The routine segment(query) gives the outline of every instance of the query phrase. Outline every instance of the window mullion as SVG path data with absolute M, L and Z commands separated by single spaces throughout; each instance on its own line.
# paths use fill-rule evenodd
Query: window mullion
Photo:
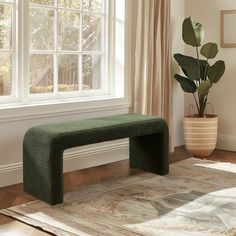
M 15 40 L 18 38 L 18 34 L 17 29 L 18 31 L 17 11 L 18 11 L 17 9 L 16 0 L 14 0 L 12 6 L 12 46 L 11 53 L 12 71 L 12 85 L 11 83 L 12 89 L 12 95 L 15 97 L 19 97 L 19 86 L 18 70 L 18 66 L 16 58 L 18 57 L 18 47 L 16 44 L 17 41 Z
M 108 36 L 109 40 L 107 44 L 107 51 L 108 69 L 108 76 L 109 80 L 107 85 L 109 90 L 113 96 L 114 92 L 114 81 L 115 80 L 111 79 L 115 77 L 115 24 L 115 0 L 110 0 L 109 3 L 109 4 L 107 7 L 109 14 L 107 14 L 107 24 Z
M 107 50 L 107 20 L 106 13 L 104 10 L 107 9 L 107 0 L 103 0 L 103 9 L 104 14 L 102 17 L 102 36 L 101 41 L 102 61 L 102 68 L 100 74 L 101 82 L 100 80 L 101 88 L 105 91 L 109 90 L 108 89 L 108 85 L 107 87 L 108 82 L 107 65 L 108 59 L 106 54 Z M 104 75 L 106 76 L 103 76 Z
M 55 0 L 56 7 L 56 11 L 54 10 L 54 41 L 54 72 L 54 82 L 53 86 L 54 90 L 54 93 L 57 93 L 58 91 L 58 85 L 59 87 L 58 80 L 58 65 L 59 67 L 58 60 L 58 4 L 57 0 Z
M 22 3 L 21 4 L 19 9 L 21 9 L 20 15 L 19 30 L 19 37 L 20 49 L 19 53 L 20 55 L 19 59 L 20 58 L 19 62 L 21 63 L 20 68 L 21 68 L 21 72 L 20 74 L 21 78 L 20 83 L 21 81 L 22 101 L 24 103 L 28 103 L 29 101 L 29 75 L 30 77 L 29 71 L 30 45 L 29 26 L 28 24 L 29 20 L 29 16 L 30 12 L 29 1 L 18 1 Z
M 80 17 L 80 30 L 79 45 L 79 49 L 81 53 L 78 54 L 78 77 L 79 87 L 79 91 L 82 91 L 83 89 L 83 65 L 82 67 L 83 63 L 83 56 L 82 52 L 83 48 L 83 0 L 80 0 L 80 6 L 81 10 Z

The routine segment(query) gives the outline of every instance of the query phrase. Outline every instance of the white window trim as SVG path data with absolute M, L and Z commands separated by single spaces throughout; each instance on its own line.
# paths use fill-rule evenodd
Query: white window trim
M 16 99 L 10 103 L 4 103 L 0 104 L 0 122 L 12 121 L 24 119 L 29 119 L 39 117 L 52 117 L 55 115 L 71 114 L 87 112 L 94 112 L 104 110 L 113 110 L 120 109 L 124 111 L 128 111 L 130 107 L 131 103 L 131 83 L 130 58 L 130 43 L 125 43 L 125 56 L 124 81 L 124 94 L 121 96 L 116 94 L 115 90 L 109 95 L 105 94 L 101 94 L 97 96 L 82 96 L 79 98 L 71 97 L 69 98 L 63 97 L 63 92 L 61 95 L 63 99 L 54 99 L 46 101 L 33 100 L 29 102 Z M 125 0 L 126 9 L 125 20 L 125 42 L 130 42 L 131 32 L 130 23 L 131 19 L 130 12 L 130 0 Z M 28 69 L 27 63 L 24 63 L 24 66 L 19 66 L 19 73 L 21 78 L 24 78 L 25 73 Z M 19 37 L 21 46 L 25 42 L 29 42 L 26 40 L 27 34 L 23 34 L 22 31 L 19 31 Z M 21 52 L 22 47 L 20 47 L 18 51 L 19 59 L 20 62 L 24 61 L 26 54 Z M 25 11 L 20 4 L 22 14 L 19 18 L 19 23 L 21 24 L 23 20 L 23 15 L 26 16 Z M 21 85 L 27 82 L 19 79 L 19 82 Z M 24 91 L 19 90 L 19 95 L 23 96 Z M 110 69 L 106 68 L 108 71 L 110 77 Z M 109 84 L 110 88 L 112 87 L 112 84 Z M 26 43 L 24 46 L 27 47 Z

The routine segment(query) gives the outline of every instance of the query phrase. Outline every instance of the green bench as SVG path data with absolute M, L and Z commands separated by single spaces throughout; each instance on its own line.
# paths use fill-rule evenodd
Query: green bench
M 169 154 L 168 133 L 168 127 L 165 121 L 161 118 L 155 116 L 151 116 L 132 114 L 121 115 L 62 123 L 37 126 L 30 129 L 25 134 L 23 146 L 23 181 L 24 191 L 52 205 L 58 204 L 63 202 L 63 151 L 70 148 L 90 144 L 106 141 L 120 139 L 129 137 L 129 153 L 130 167 L 136 168 L 156 173 L 162 175 L 167 174 L 169 170 L 169 163 L 168 158 Z

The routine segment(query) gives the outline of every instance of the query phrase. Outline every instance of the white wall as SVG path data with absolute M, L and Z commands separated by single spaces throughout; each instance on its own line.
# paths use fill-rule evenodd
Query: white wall
M 236 1 L 216 0 L 186 0 L 186 17 L 190 16 L 194 18 L 198 21 L 204 26 L 205 32 L 205 42 L 216 42 L 219 47 L 219 53 L 216 59 L 221 59 L 225 61 L 226 65 L 226 71 L 222 79 L 212 89 L 210 93 L 209 100 L 213 105 L 215 109 L 215 113 L 219 116 L 219 129 L 218 142 L 217 147 L 221 149 L 230 150 L 236 151 L 236 108 L 235 110 L 236 94 L 235 90 L 236 88 L 236 48 L 220 48 L 220 10 L 236 9 Z M 194 102 L 190 96 L 185 96 L 185 106 Z M 193 55 L 195 55 L 194 51 L 190 47 L 186 46 L 186 53 L 190 53 Z M 232 22 L 230 26 L 232 29 L 232 31 L 235 31 L 235 26 L 236 22 Z
M 185 0 L 171 0 L 171 16 L 172 38 L 172 59 L 174 53 L 184 53 L 184 44 L 180 32 L 182 25 L 182 23 L 185 17 Z M 183 127 L 184 105 L 184 94 L 179 85 L 173 78 L 173 85 L 172 83 L 173 91 L 173 120 L 174 142 L 174 146 L 180 146 L 184 144 L 183 135 Z M 179 68 L 173 58 L 172 60 L 172 70 L 173 74 L 175 73 L 179 73 Z

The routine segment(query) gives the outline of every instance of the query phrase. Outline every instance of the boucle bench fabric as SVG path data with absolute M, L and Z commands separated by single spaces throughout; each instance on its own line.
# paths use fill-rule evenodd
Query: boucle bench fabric
M 147 171 L 153 172 L 162 175 L 167 174 L 169 170 L 169 163 L 168 159 L 169 151 L 168 137 L 169 139 L 168 127 L 164 119 L 154 116 L 150 116 L 134 114 L 126 114 L 100 118 L 74 121 L 62 123 L 37 126 L 30 129 L 25 134 L 23 146 L 23 181 L 24 191 L 52 205 L 62 203 L 63 201 L 63 150 L 70 148 L 90 144 L 129 137 L 129 149 L 130 167 L 137 168 Z

